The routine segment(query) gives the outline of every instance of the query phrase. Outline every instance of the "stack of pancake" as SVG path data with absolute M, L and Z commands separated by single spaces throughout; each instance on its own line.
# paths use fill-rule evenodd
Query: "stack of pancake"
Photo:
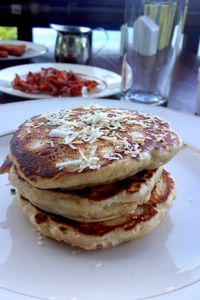
M 175 196 L 175 184 L 171 176 L 163 167 L 182 147 L 182 142 L 179 136 L 172 131 L 168 123 L 158 117 L 137 111 L 123 110 L 95 105 L 60 110 L 36 116 L 22 124 L 14 134 L 10 143 L 10 152 L 0 169 L 1 173 L 7 171 L 12 185 L 16 187 L 18 200 L 23 211 L 35 228 L 44 235 L 88 250 L 111 247 L 132 240 L 148 233 L 156 228 L 168 210 Z

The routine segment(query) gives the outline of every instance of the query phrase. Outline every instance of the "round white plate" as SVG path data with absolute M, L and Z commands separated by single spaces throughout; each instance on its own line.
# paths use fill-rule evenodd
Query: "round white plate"
M 99 86 L 97 92 L 91 93 L 83 97 L 91 98 L 95 98 L 106 97 L 120 92 L 121 76 L 115 73 L 101 68 L 85 65 L 70 64 L 60 63 L 37 63 L 33 64 L 28 64 L 15 66 L 4 69 L 0 71 L 0 91 L 8 94 L 25 98 L 34 99 L 41 99 L 49 97 L 50 98 L 56 98 L 46 94 L 36 93 L 38 94 L 25 93 L 18 90 L 12 88 L 12 84 L 11 84 L 14 79 L 16 74 L 25 79 L 25 78 L 29 71 L 33 72 L 37 72 L 41 70 L 41 68 L 55 68 L 59 70 L 72 71 L 81 75 L 91 80 L 95 80 L 99 82 Z
M 10 44 L 15 45 L 24 44 L 26 45 L 26 49 L 25 53 L 21 56 L 20 57 L 9 55 L 8 57 L 4 58 L 0 58 L 0 61 L 17 60 L 21 60 L 28 59 L 36 57 L 41 56 L 47 53 L 48 49 L 47 47 L 43 45 L 30 42 L 26 41 L 18 40 L 0 40 L 0 44 Z
M 172 173 L 177 185 L 177 197 L 168 215 L 159 227 L 151 234 L 135 241 L 120 245 L 116 248 L 91 252 L 80 251 L 76 252 L 68 245 L 44 238 L 42 246 L 38 245 L 38 237 L 27 220 L 21 212 L 15 200 L 15 196 L 11 195 L 7 175 L 0 176 L 1 199 L 0 204 L 0 238 L 1 242 L 0 253 L 0 298 L 6 300 L 29 300 L 33 299 L 78 300 L 135 300 L 152 298 L 162 300 L 185 300 L 190 298 L 196 300 L 200 298 L 200 225 L 199 218 L 200 212 L 199 189 L 200 167 L 200 118 L 159 107 L 141 105 L 118 101 L 92 99 L 94 100 L 84 100 L 85 104 L 97 103 L 102 105 L 140 110 L 152 113 L 164 118 L 171 123 L 174 129 L 181 135 L 186 146 L 166 167 Z M 13 129 L 28 117 L 53 109 L 73 106 L 79 104 L 83 104 L 83 99 L 63 101 L 59 99 L 53 100 L 38 100 L 9 104 L 0 106 L 0 113 L 4 118 L 0 125 L 0 135 Z M 10 136 L 0 137 L 0 162 L 8 152 Z M 4 120 L 9 121 L 9 127 L 4 130 Z

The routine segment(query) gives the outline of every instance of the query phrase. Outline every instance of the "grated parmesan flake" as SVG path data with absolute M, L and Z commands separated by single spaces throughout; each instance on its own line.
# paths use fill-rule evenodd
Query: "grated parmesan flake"
M 70 160 L 61 162 L 57 162 L 56 165 L 57 168 L 62 169 L 65 167 L 74 166 L 80 165 L 82 162 L 82 160 L 80 159 L 76 159 L 78 160 Z
M 78 166 L 80 173 L 86 168 L 97 169 L 100 167 L 100 158 L 111 160 L 121 160 L 126 154 L 133 158 L 140 157 L 144 143 L 149 140 L 156 141 L 161 143 L 165 143 L 165 134 L 164 129 L 168 130 L 168 123 L 162 120 L 156 116 L 152 116 L 146 113 L 134 111 L 115 109 L 110 108 L 109 110 L 105 107 L 92 104 L 88 106 L 79 106 L 72 109 L 61 109 L 47 114 L 43 114 L 42 117 L 41 124 L 44 123 L 44 117 L 48 125 L 54 126 L 49 132 L 50 144 L 52 148 L 57 137 L 56 144 L 62 144 L 67 145 L 77 153 L 77 157 L 71 160 L 67 159 L 56 163 L 56 167 L 60 169 L 67 167 Z M 91 146 L 98 142 L 104 145 L 110 151 L 103 153 L 102 147 L 92 149 Z M 164 130 L 159 130 L 159 125 Z M 31 121 L 28 125 L 32 126 Z M 83 148 L 87 150 L 82 151 Z

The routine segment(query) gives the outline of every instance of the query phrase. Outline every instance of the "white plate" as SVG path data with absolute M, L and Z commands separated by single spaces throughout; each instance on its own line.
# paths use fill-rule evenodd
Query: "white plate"
M 47 47 L 43 45 L 30 42 L 19 40 L 0 40 L 0 44 L 10 44 L 15 45 L 24 44 L 26 45 L 26 49 L 25 53 L 21 56 L 20 57 L 9 55 L 8 57 L 4 58 L 0 58 L 0 61 L 17 60 L 21 60 L 28 59 L 44 55 L 46 52 L 47 54 L 48 49 Z
M 0 210 L 0 299 L 9 300 L 53 299 L 58 300 L 68 300 L 72 299 L 83 300 L 135 300 L 152 298 L 162 300 L 175 300 L 200 299 L 200 225 L 199 218 L 200 212 L 199 189 L 200 167 L 200 118 L 159 107 L 154 107 L 110 100 L 94 100 L 91 102 L 115 107 L 133 108 L 159 115 L 169 121 L 173 127 L 182 137 L 187 146 L 167 165 L 167 169 L 172 173 L 177 185 L 177 197 L 168 215 L 159 227 L 151 234 L 138 240 L 111 249 L 88 252 L 81 251 L 75 255 L 72 248 L 64 244 L 45 238 L 43 247 L 37 244 L 38 237 L 27 220 L 22 214 L 14 198 L 10 193 L 10 187 L 8 183 L 7 175 L 0 176 L 0 189 L 1 193 Z M 1 118 L 0 134 L 13 129 L 28 117 L 42 112 L 57 108 L 68 107 L 79 104 L 84 102 L 81 98 L 76 100 L 63 101 L 59 99 L 30 101 L 4 105 L 0 106 L 0 115 L 4 117 L 3 122 Z M 0 137 L 0 162 L 8 151 L 10 136 Z M 4 131 L 4 120 L 9 120 L 9 125 Z M 91 100 L 84 100 L 86 104 L 90 104 Z M 14 115 L 18 117 L 15 121 Z
M 118 93 L 120 90 L 121 76 L 113 72 L 100 68 L 91 66 L 83 65 L 72 64 L 58 63 L 36 63 L 34 64 L 28 64 L 15 66 L 4 69 L 0 71 L 0 91 L 9 94 L 25 98 L 36 99 L 40 99 L 49 97 L 50 98 L 55 98 L 55 97 L 45 94 L 38 93 L 38 94 L 25 93 L 15 89 L 13 89 L 11 84 L 14 79 L 16 74 L 25 78 L 25 77 L 29 71 L 34 72 L 40 71 L 42 67 L 43 68 L 55 68 L 59 70 L 72 71 L 90 79 L 98 80 L 99 84 L 98 92 L 91 93 L 86 96 L 90 98 L 95 98 L 106 97 Z

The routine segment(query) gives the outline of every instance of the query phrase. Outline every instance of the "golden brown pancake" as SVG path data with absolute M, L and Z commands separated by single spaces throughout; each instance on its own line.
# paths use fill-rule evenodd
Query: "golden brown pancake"
M 111 184 L 89 187 L 81 189 L 75 190 L 49 189 L 40 189 L 32 186 L 21 177 L 19 175 L 14 165 L 13 165 L 10 172 L 9 177 L 11 184 L 16 187 L 20 195 L 29 200 L 33 204 L 39 208 L 48 212 L 51 212 L 72 219 L 88 222 L 92 222 L 116 218 L 134 212 L 137 206 L 143 204 L 149 200 L 153 187 L 160 177 L 162 172 L 162 167 L 154 170 L 142 171 L 128 178 Z
M 13 163 L 12 162 L 9 158 L 9 156 L 7 155 L 4 160 L 1 166 L 0 167 L 0 174 L 9 173 L 10 169 L 11 168 Z
M 100 107 L 95 105 L 85 107 L 81 106 L 68 110 L 62 110 L 34 117 L 22 124 L 14 134 L 10 144 L 10 158 L 14 163 L 20 176 L 22 177 L 33 186 L 43 189 L 62 188 L 72 189 L 104 184 L 111 183 L 133 175 L 145 169 L 150 170 L 157 168 L 167 162 L 179 151 L 182 146 L 182 142 L 179 136 L 172 131 L 168 123 L 157 117 L 136 111 L 123 110 L 112 108 Z
M 163 170 L 161 178 L 156 184 L 151 194 L 150 200 L 146 203 L 137 207 L 137 210 L 132 214 L 112 220 L 93 223 L 81 222 L 72 220 L 53 214 L 41 210 L 19 195 L 18 199 L 24 213 L 28 217 L 30 221 L 37 230 L 39 232 L 48 237 L 71 244 L 73 246 L 77 246 L 88 250 L 92 250 L 100 248 L 105 248 L 115 246 L 123 242 L 126 242 L 142 236 L 149 233 L 157 227 L 167 212 L 175 196 L 175 184 L 169 173 L 167 171 Z

